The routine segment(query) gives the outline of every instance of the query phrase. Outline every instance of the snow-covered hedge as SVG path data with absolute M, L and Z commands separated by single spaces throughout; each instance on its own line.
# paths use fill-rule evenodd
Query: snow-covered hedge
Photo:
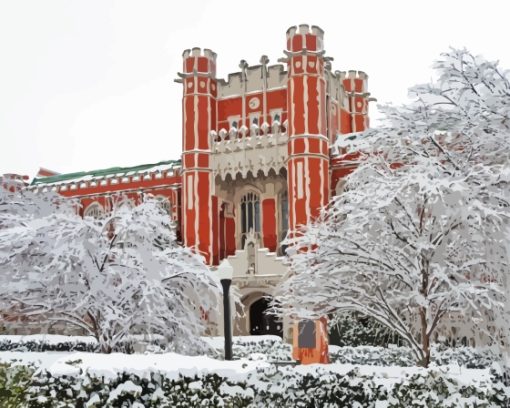
M 291 345 L 284 343 L 281 337 L 272 335 L 265 335 L 263 336 L 237 336 L 233 338 L 233 355 L 235 359 L 245 358 L 251 360 L 256 360 L 263 359 L 268 361 L 287 362 L 293 361 L 291 357 Z M 224 353 L 224 337 L 212 337 L 203 339 L 216 351 L 215 355 L 211 355 L 211 357 L 222 357 Z
M 0 351 L 28 351 L 33 352 L 56 351 L 73 351 L 94 352 L 99 351 L 98 343 L 93 337 L 87 336 L 44 335 L 0 335 Z
M 24 403 L 28 394 L 28 388 L 31 383 L 31 379 L 34 372 L 34 369 L 28 366 L 22 365 L 17 365 L 11 366 L 10 364 L 0 363 L 0 407 L 11 408 L 23 406 Z
M 30 369 L 14 366 L 0 372 L 0 407 L 28 406 L 36 408 L 81 407 L 230 407 L 266 407 L 270 406 L 289 407 L 376 407 L 399 408 L 407 407 L 445 408 L 492 408 L 509 406 L 509 391 L 503 382 L 501 373 L 494 371 L 477 379 L 478 372 L 472 373 L 465 379 L 446 370 L 430 369 L 414 369 L 403 375 L 389 369 L 384 373 L 362 371 L 358 368 L 333 365 L 329 366 L 287 367 L 261 367 L 244 375 L 228 375 L 212 372 L 187 375 L 184 369 L 178 377 L 154 370 L 147 373 L 120 372 L 114 376 L 86 370 L 77 375 L 60 375 L 43 370 L 36 372 L 31 379 L 27 380 Z M 19 387 L 12 382 L 14 377 L 10 371 L 18 373 L 22 370 Z M 6 383 L 18 392 L 4 393 Z
M 398 366 L 405 367 L 414 366 L 416 360 L 412 353 L 411 349 L 403 347 L 388 348 L 364 346 L 356 347 L 344 347 L 330 346 L 330 358 L 331 362 L 348 364 L 365 365 L 390 366 Z M 467 368 L 485 368 L 490 367 L 492 363 L 499 360 L 498 356 L 489 349 L 478 349 L 466 347 L 451 348 L 439 347 L 432 347 L 432 360 L 431 364 L 437 366 L 444 366 L 452 363 Z
M 351 347 L 330 346 L 329 350 L 331 363 L 337 363 L 359 365 L 388 366 L 410 367 L 415 365 L 416 359 L 413 355 L 411 349 L 404 347 L 396 347 L 392 348 L 365 346 Z M 234 337 L 233 344 L 233 353 L 235 358 L 246 358 L 250 360 L 264 359 L 270 362 L 293 362 L 291 355 L 292 350 L 291 345 L 284 343 L 278 336 L 266 336 L 259 338 L 252 336 Z M 487 368 L 500 358 L 491 349 L 478 349 L 467 347 L 448 348 L 443 346 L 432 346 L 432 365 L 439 366 L 454 364 L 467 368 Z M 215 348 L 218 355 L 223 355 L 223 337 L 209 343 Z

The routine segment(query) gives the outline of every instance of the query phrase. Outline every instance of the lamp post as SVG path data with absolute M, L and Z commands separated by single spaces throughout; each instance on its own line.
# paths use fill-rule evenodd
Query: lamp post
M 218 267 L 217 274 L 219 278 L 222 285 L 223 291 L 224 322 L 224 334 L 225 344 L 224 348 L 225 352 L 225 360 L 232 360 L 232 338 L 231 315 L 229 291 L 232 280 L 233 274 L 233 268 L 226 258 L 224 259 Z

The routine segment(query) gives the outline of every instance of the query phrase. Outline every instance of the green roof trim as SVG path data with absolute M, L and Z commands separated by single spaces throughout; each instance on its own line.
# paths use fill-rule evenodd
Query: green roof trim
M 92 178 L 98 178 L 113 174 L 117 174 L 120 175 L 128 173 L 137 173 L 159 166 L 164 166 L 181 165 L 181 160 L 170 160 L 166 161 L 150 164 L 146 164 L 130 167 L 113 167 L 105 169 L 94 170 L 54 175 L 54 176 L 41 177 L 32 179 L 31 185 L 45 184 L 71 181 L 74 179 L 90 176 Z

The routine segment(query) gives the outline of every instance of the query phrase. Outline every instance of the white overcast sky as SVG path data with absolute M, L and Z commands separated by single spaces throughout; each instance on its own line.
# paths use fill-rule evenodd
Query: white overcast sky
M 509 0 L 373 1 L 229 1 L 72 0 L 0 0 L 0 173 L 14 172 L 34 176 L 40 165 L 63 173 L 115 166 L 126 166 L 179 158 L 181 145 L 181 87 L 172 81 L 180 69 L 182 50 L 196 46 L 210 48 L 218 53 L 218 77 L 237 70 L 241 58 L 257 65 L 261 54 L 267 54 L 273 64 L 283 55 L 287 27 L 303 23 L 318 25 L 325 30 L 325 46 L 327 55 L 334 57 L 333 70 L 359 69 L 369 73 L 369 89 L 379 102 L 405 103 L 409 85 L 428 81 L 432 77 L 431 62 L 450 46 L 465 47 L 490 59 L 498 59 L 505 68 L 510 68 L 510 4 Z

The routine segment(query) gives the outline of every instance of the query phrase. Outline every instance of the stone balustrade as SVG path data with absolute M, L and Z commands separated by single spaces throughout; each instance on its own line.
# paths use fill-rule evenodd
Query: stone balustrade
M 227 132 L 224 128 L 217 132 L 211 130 L 213 171 L 224 181 L 229 174 L 234 180 L 239 173 L 244 179 L 251 172 L 255 177 L 260 170 L 266 177 L 271 169 L 277 173 L 286 166 L 288 137 L 285 126 L 275 121 L 270 127 L 266 122 L 259 127 L 253 124 L 249 130 L 244 125 L 240 129 L 232 128 Z

